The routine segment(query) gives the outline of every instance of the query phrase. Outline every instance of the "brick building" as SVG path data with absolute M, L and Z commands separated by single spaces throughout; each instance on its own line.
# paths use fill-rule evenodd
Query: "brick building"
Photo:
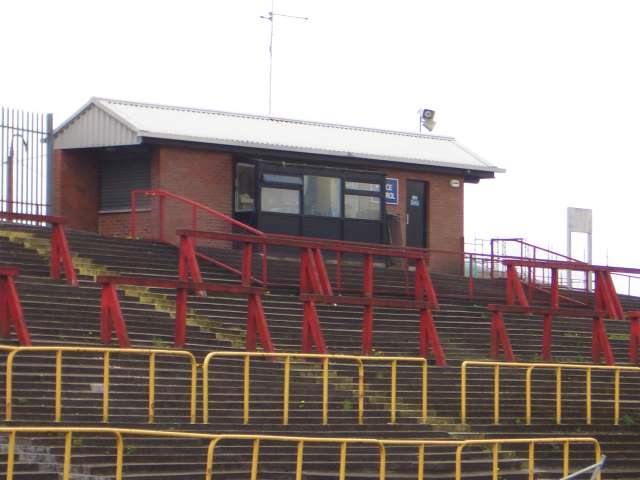
M 264 231 L 338 239 L 396 244 L 459 251 L 463 243 L 464 185 L 488 178 L 502 170 L 484 161 L 451 138 L 260 116 L 94 98 L 55 131 L 54 206 L 56 214 L 66 217 L 72 227 L 115 236 L 127 236 L 132 189 L 163 189 L 193 199 Z M 171 238 L 176 227 L 184 227 L 190 212 L 182 205 L 171 205 L 164 224 L 165 238 Z M 158 206 L 147 200 L 141 213 L 142 233 L 158 227 Z M 223 225 L 204 224 L 200 228 L 227 228 Z

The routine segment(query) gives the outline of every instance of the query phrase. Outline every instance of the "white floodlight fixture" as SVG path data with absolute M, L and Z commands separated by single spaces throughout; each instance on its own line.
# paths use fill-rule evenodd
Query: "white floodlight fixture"
M 425 127 L 428 131 L 432 131 L 437 123 L 434 120 L 435 114 L 435 110 L 425 109 L 421 109 L 420 112 L 420 124 Z

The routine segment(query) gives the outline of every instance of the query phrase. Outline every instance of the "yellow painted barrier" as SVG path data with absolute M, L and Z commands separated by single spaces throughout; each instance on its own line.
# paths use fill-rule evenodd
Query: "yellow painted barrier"
M 155 370 L 156 356 L 185 357 L 191 366 L 190 393 L 190 423 L 196 423 L 197 361 L 191 352 L 180 350 L 92 347 L 51 346 L 33 347 L 13 347 L 1 346 L 0 351 L 8 352 L 6 366 L 5 421 L 13 420 L 12 404 L 13 400 L 13 374 L 15 357 L 20 353 L 47 352 L 55 352 L 55 384 L 54 421 L 59 423 L 62 419 L 62 385 L 63 353 L 94 353 L 103 355 L 103 392 L 102 421 L 106 423 L 109 417 L 110 383 L 110 362 L 112 355 L 141 355 L 149 357 L 149 367 L 147 379 L 148 387 L 148 423 L 155 423 L 155 407 L 156 375 Z
M 100 434 L 113 435 L 116 443 L 115 467 L 115 480 L 122 480 L 125 448 L 124 436 L 133 436 L 147 438 L 208 439 L 207 458 L 204 474 L 205 480 L 209 480 L 213 477 L 216 447 L 224 440 L 246 440 L 252 443 L 251 468 L 251 479 L 257 480 L 261 446 L 266 442 L 283 442 L 296 444 L 296 480 L 302 480 L 304 456 L 304 448 L 306 444 L 334 444 L 340 447 L 338 468 L 340 480 L 346 479 L 348 445 L 360 444 L 377 447 L 379 480 L 386 480 L 387 446 L 416 446 L 418 453 L 418 463 L 417 480 L 425 480 L 424 463 L 425 449 L 431 447 L 455 447 L 455 480 L 463 479 L 462 463 L 464 448 L 479 446 L 491 447 L 492 456 L 492 475 L 494 480 L 498 480 L 499 468 L 499 451 L 504 446 L 523 444 L 528 445 L 528 472 L 530 480 L 534 480 L 535 470 L 535 446 L 541 444 L 562 445 L 563 471 L 565 476 L 569 473 L 570 463 L 570 446 L 574 444 L 593 444 L 595 460 L 599 461 L 602 452 L 598 440 L 588 437 L 510 438 L 506 439 L 460 440 L 408 440 L 337 437 L 312 437 L 265 435 L 226 434 L 219 435 L 214 434 L 136 429 L 97 427 L 0 427 L 0 435 L 8 435 L 6 480 L 12 480 L 15 467 L 16 437 L 20 434 L 30 433 L 37 434 L 62 434 L 65 438 L 65 447 L 62 470 L 64 480 L 70 480 L 73 442 L 73 435 Z
M 618 425 L 620 418 L 620 373 L 624 371 L 640 373 L 640 367 L 576 364 L 544 363 L 504 362 L 478 361 L 464 361 L 461 366 L 461 422 L 466 424 L 467 416 L 467 371 L 469 367 L 476 367 L 493 368 L 494 372 L 494 424 L 500 424 L 500 370 L 505 368 L 526 369 L 525 384 L 525 419 L 527 425 L 531 424 L 532 412 L 532 378 L 534 370 L 545 369 L 555 370 L 555 419 L 557 424 L 562 424 L 562 373 L 566 370 L 579 370 L 585 372 L 585 396 L 586 424 L 592 424 L 592 383 L 591 378 L 593 370 L 603 370 L 613 372 L 614 407 L 613 420 L 614 425 Z
M 397 417 L 397 366 L 399 362 L 421 365 L 421 422 L 427 422 L 427 361 L 421 357 L 363 356 L 320 354 L 287 353 L 245 352 L 211 352 L 205 357 L 202 367 L 202 401 L 203 423 L 209 423 L 209 375 L 210 365 L 214 358 L 244 358 L 243 399 L 243 420 L 245 424 L 249 424 L 250 414 L 250 363 L 252 358 L 284 359 L 283 403 L 283 424 L 288 425 L 289 413 L 290 371 L 291 359 L 318 360 L 322 361 L 322 424 L 328 424 L 329 385 L 329 366 L 331 361 L 351 361 L 355 363 L 358 369 L 358 423 L 363 425 L 364 417 L 364 373 L 365 363 L 376 362 L 389 362 L 391 370 L 390 401 L 390 422 L 395 424 Z

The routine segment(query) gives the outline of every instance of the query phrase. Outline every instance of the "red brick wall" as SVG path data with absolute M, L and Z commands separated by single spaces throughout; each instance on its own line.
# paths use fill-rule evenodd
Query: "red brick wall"
M 427 216 L 425 224 L 427 228 L 427 247 L 431 249 L 461 251 L 463 242 L 464 228 L 464 184 L 462 176 L 423 173 L 394 170 L 386 170 L 386 177 L 399 178 L 398 195 L 399 206 L 387 205 L 388 213 L 397 214 L 400 218 L 400 222 L 402 226 L 402 243 L 405 244 L 406 180 L 412 180 L 423 181 L 427 183 Z M 461 259 L 453 255 L 438 254 L 433 253 L 431 263 L 433 271 L 442 271 L 459 272 L 461 268 Z M 457 188 L 451 187 L 449 181 L 453 179 L 457 179 L 461 185 Z
M 69 227 L 94 232 L 98 231 L 99 186 L 98 161 L 94 153 L 88 150 L 55 150 L 54 161 L 54 214 L 67 218 Z
M 154 152 L 152 162 L 152 180 L 154 188 L 161 188 L 201 203 L 230 216 L 232 215 L 233 170 L 231 154 L 204 150 L 160 146 Z M 166 240 L 174 240 L 176 228 L 192 228 L 192 209 L 172 199 L 166 202 L 165 235 Z M 209 215 L 200 213 L 197 217 L 197 229 L 214 230 L 229 231 L 228 224 Z M 158 205 L 154 203 L 153 212 L 156 219 L 158 214 Z
M 117 237 L 127 237 L 129 233 L 130 212 L 119 212 L 117 213 L 101 213 L 99 216 L 99 232 L 101 235 Z M 151 218 L 151 211 L 138 211 L 136 217 L 136 237 L 141 238 L 155 238 L 157 234 L 157 228 L 153 229 L 151 228 L 158 225 L 152 225 Z

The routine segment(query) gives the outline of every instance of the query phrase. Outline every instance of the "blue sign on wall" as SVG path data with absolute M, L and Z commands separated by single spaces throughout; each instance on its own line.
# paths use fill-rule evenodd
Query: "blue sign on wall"
M 385 187 L 385 201 L 387 205 L 398 205 L 398 178 L 386 178 Z

